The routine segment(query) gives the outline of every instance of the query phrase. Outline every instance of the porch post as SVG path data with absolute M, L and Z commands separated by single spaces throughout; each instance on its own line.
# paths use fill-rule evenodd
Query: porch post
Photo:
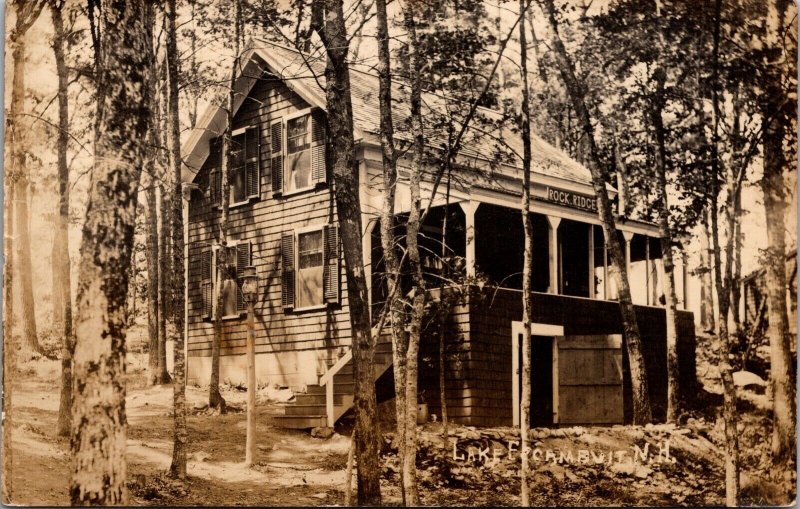
M 549 229 L 549 255 L 548 259 L 549 263 L 549 272 L 550 276 L 549 285 L 549 293 L 554 294 L 558 294 L 559 292 L 558 284 L 559 280 L 558 275 L 558 227 L 562 218 L 548 215 L 547 217 Z
M 645 268 L 646 290 L 646 305 L 654 305 L 654 302 L 651 302 L 650 282 L 650 236 L 646 237 L 645 252 Z
M 465 215 L 466 243 L 465 249 L 466 261 L 466 272 L 468 277 L 474 277 L 476 273 L 475 228 L 475 214 L 480 203 L 475 201 L 470 200 L 465 202 L 459 202 L 459 205 L 462 209 Z
M 687 255 L 684 250 L 681 255 L 682 265 L 683 296 L 683 304 L 682 309 L 687 310 L 689 309 L 689 302 L 688 279 L 688 259 Z M 743 314 L 739 315 L 743 317 Z
M 377 222 L 377 219 L 373 218 L 362 221 L 364 231 L 362 236 L 363 256 L 363 262 L 367 289 L 368 303 L 371 315 L 372 303 L 372 272 L 371 268 L 372 252 L 372 233 Z
M 594 262 L 594 225 L 590 224 L 588 230 L 588 295 L 591 299 L 595 298 L 595 285 Z
M 623 236 L 625 241 L 625 256 L 626 272 L 630 275 L 631 261 L 631 243 L 633 236 L 633 232 L 626 231 L 622 231 Z

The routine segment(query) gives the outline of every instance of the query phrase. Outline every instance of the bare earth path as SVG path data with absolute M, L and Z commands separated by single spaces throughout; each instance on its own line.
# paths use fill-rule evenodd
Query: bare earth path
M 265 404 L 258 408 L 257 452 L 253 469 L 244 468 L 245 421 L 243 412 L 214 416 L 201 413 L 189 416 L 189 480 L 185 490 L 164 476 L 170 465 L 172 446 L 172 386 L 144 388 L 135 370 L 129 381 L 126 401 L 128 421 L 128 474 L 132 504 L 227 505 L 325 505 L 340 503 L 349 438 L 337 435 L 328 440 L 313 439 L 306 433 L 271 427 L 271 415 L 282 411 L 278 404 Z M 10 478 L 6 481 L 12 503 L 31 505 L 67 505 L 70 470 L 68 454 L 69 441 L 55 437 L 59 393 L 57 384 L 20 376 L 13 382 L 11 399 L 10 440 L 11 451 Z M 191 386 L 187 392 L 189 407 L 206 399 L 206 393 Z M 224 395 L 235 405 L 242 395 L 229 392 Z

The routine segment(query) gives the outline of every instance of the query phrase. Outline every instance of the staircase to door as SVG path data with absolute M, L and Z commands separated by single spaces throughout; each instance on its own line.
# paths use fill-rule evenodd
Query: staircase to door
M 275 423 L 278 427 L 297 429 L 306 429 L 316 427 L 332 426 L 353 406 L 354 398 L 354 384 L 352 354 L 352 349 L 321 376 L 317 385 L 308 385 L 306 394 L 297 394 L 294 402 L 285 407 L 285 414 L 275 416 Z M 390 342 L 379 342 L 376 346 L 374 361 L 374 377 L 376 381 L 382 375 L 392 366 L 392 347 Z

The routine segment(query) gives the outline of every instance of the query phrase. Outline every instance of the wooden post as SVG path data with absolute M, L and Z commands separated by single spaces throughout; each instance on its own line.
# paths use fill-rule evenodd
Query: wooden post
M 370 314 L 372 314 L 372 269 L 371 265 L 372 257 L 372 233 L 377 222 L 374 218 L 364 222 L 364 232 L 362 236 L 363 248 L 363 261 L 367 288 L 367 292 Z
M 246 451 L 245 466 L 252 466 L 254 460 L 255 442 L 255 432 L 256 422 L 255 415 L 256 393 L 255 352 L 255 336 L 254 329 L 255 325 L 254 312 L 254 304 L 251 298 L 248 302 L 247 333 L 247 419 L 246 442 Z
M 558 425 L 559 419 L 559 372 L 558 374 L 559 364 L 558 353 L 559 349 L 558 345 L 559 341 L 559 337 L 554 335 L 552 342 L 552 387 L 553 423 Z
M 595 298 L 595 285 L 594 262 L 594 225 L 590 224 L 588 230 L 588 296 L 591 300 Z
M 465 250 L 466 260 L 466 270 L 468 278 L 476 276 L 476 262 L 475 239 L 476 232 L 475 229 L 475 217 L 477 209 L 480 203 L 475 201 L 469 201 L 465 202 L 458 202 L 464 212 L 465 216 L 466 242 Z
M 654 302 L 651 302 L 651 291 L 650 287 L 651 283 L 650 278 L 650 237 L 645 237 L 646 241 L 645 246 L 645 276 L 646 282 L 646 305 L 654 305 Z
M 688 258 L 685 252 L 681 253 L 682 269 L 683 293 L 683 298 L 682 309 L 687 310 L 689 309 L 689 300 L 688 281 L 689 283 L 688 274 Z M 739 317 L 743 316 L 742 312 Z M 740 305 L 737 302 L 736 305 Z
M 335 422 L 334 407 L 334 378 L 330 377 L 326 384 L 326 407 L 327 427 L 334 427 Z
M 627 231 L 622 231 L 623 236 L 625 241 L 625 260 L 627 272 L 630 274 L 631 258 L 631 243 L 634 233 Z
M 604 274 L 603 278 L 604 288 L 604 300 L 610 300 L 610 293 L 608 263 L 608 251 L 607 246 L 605 240 L 605 235 L 604 233 L 603 256 L 603 266 Z
M 550 276 L 549 287 L 549 293 L 554 294 L 559 294 L 558 250 L 558 229 L 561 219 L 562 218 L 548 215 L 547 218 L 548 222 L 549 255 L 548 259 L 549 263 L 549 272 Z

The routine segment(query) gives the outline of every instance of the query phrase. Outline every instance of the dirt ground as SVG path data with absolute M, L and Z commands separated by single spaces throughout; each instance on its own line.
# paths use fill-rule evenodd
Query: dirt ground
M 342 504 L 346 459 L 350 441 L 346 422 L 327 440 L 312 438 L 309 433 L 273 427 L 272 416 L 283 412 L 282 403 L 262 400 L 258 409 L 257 450 L 254 469 L 244 468 L 245 416 L 241 411 L 219 416 L 200 410 L 207 397 L 205 390 L 190 386 L 187 391 L 189 439 L 188 480 L 184 485 L 164 475 L 170 465 L 172 442 L 172 386 L 145 387 L 145 354 L 129 354 L 127 390 L 128 442 L 128 483 L 132 505 L 247 505 L 310 506 Z M 673 455 L 679 460 L 675 466 L 621 467 L 560 464 L 546 461 L 534 462 L 532 505 L 582 506 L 587 505 L 721 505 L 724 500 L 721 447 L 721 424 L 716 417 L 714 381 L 707 383 L 709 407 L 685 417 L 680 427 L 633 428 L 629 426 L 541 431 L 533 446 L 546 450 L 584 449 L 621 450 L 670 438 Z M 6 483 L 11 503 L 29 505 L 67 505 L 70 470 L 67 441 L 54 436 L 58 405 L 59 362 L 41 360 L 21 366 L 13 374 L 4 425 L 11 431 Z M 464 505 L 519 505 L 518 460 L 493 465 L 453 460 L 453 451 L 441 449 L 437 423 L 422 428 L 419 467 L 420 494 L 423 504 Z M 743 502 L 751 504 L 785 504 L 794 499 L 795 477 L 770 474 L 765 437 L 769 428 L 767 396 L 743 390 L 741 430 Z M 388 433 L 384 449 L 383 498 L 388 505 L 400 505 L 396 457 Z M 469 454 L 468 440 L 482 430 L 455 428 L 456 456 Z M 233 407 L 244 408 L 244 392 L 228 387 L 222 393 Z

